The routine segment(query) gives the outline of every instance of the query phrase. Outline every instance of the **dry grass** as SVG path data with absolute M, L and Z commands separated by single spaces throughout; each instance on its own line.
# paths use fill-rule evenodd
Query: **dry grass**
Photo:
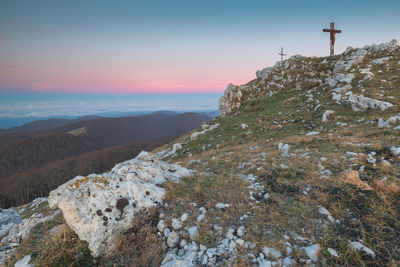
M 117 266 L 159 266 L 163 258 L 165 251 L 164 251 L 156 234 L 157 233 L 156 226 L 158 222 L 158 214 L 155 208 L 151 208 L 146 214 L 137 214 L 132 224 L 132 228 L 122 234 L 116 249 L 112 255 L 108 255 L 104 260 L 108 265 Z

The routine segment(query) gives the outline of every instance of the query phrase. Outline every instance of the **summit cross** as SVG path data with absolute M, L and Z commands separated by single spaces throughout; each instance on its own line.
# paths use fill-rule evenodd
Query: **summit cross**
M 281 52 L 277 54 L 281 56 L 281 63 L 283 61 L 283 57 L 286 56 L 287 56 L 287 55 L 283 53 L 283 47 L 281 47 Z
M 334 22 L 331 22 L 330 25 L 330 29 L 323 29 L 323 32 L 330 32 L 330 56 L 332 56 L 334 55 L 334 51 L 335 35 L 336 33 L 340 33 L 343 31 L 334 29 Z

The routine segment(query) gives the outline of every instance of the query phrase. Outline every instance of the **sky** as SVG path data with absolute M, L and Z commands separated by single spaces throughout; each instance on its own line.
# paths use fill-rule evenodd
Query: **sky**
M 282 45 L 287 55 L 324 56 L 329 54 L 329 34 L 321 32 L 332 20 L 343 32 L 337 35 L 336 53 L 343 52 L 347 46 L 359 47 L 367 44 L 387 42 L 394 38 L 399 39 L 400 18 L 400 0 L 315 1 L 311 0 L 251 1 L 220 0 L 184 1 L 169 1 L 104 0 L 87 1 L 0 0 L 0 92 L 13 92 L 124 94 L 153 94 L 223 92 L 228 83 L 241 84 L 255 78 L 255 71 L 274 64 L 279 58 L 278 53 Z

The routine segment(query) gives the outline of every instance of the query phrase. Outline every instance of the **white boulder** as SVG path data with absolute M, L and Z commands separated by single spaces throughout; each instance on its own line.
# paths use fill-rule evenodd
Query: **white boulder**
M 116 165 L 110 172 L 99 175 L 93 174 L 85 177 L 79 176 L 60 186 L 49 194 L 49 203 L 51 208 L 58 208 L 62 211 L 65 221 L 81 240 L 87 241 L 92 254 L 96 257 L 112 249 L 114 242 L 122 232 L 130 228 L 136 213 L 162 203 L 166 190 L 158 185 L 168 180 L 178 182 L 180 178 L 189 175 L 190 171 L 180 166 L 163 162 L 157 157 L 147 152 L 141 152 L 136 158 Z
M 393 106 L 391 103 L 374 99 L 367 97 L 362 96 L 364 95 L 359 95 L 351 94 L 348 100 L 351 105 L 353 110 L 356 111 L 364 110 L 368 108 L 379 109 L 383 111 Z

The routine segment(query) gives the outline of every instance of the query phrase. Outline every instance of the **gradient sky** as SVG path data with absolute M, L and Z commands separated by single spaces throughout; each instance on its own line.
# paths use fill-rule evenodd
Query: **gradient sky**
M 329 27 L 329 22 L 333 21 L 344 33 L 337 35 L 336 52 L 343 52 L 347 46 L 362 46 L 367 44 L 387 42 L 394 38 L 399 39 L 400 19 L 400 0 L 350 1 L 334 0 L 252 1 L 217 0 L 185 1 L 164 0 L 160 1 L 107 1 L 103 0 L 87 1 L 0 0 L 0 92 L 12 92 L 115 93 L 175 93 L 198 92 L 222 92 L 230 81 L 239 85 L 254 78 L 256 70 L 272 65 L 280 58 L 277 54 L 282 45 L 288 55 L 322 56 L 329 54 L 329 34 L 322 32 L 322 28 Z

